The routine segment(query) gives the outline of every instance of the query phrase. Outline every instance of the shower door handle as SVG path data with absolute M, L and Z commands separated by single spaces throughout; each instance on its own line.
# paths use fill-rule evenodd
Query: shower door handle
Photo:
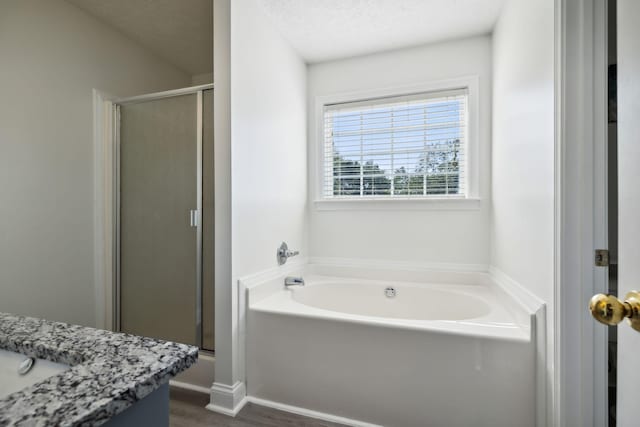
M 199 220 L 198 216 L 198 211 L 196 210 L 190 210 L 190 226 L 193 227 L 197 227 L 198 225 Z

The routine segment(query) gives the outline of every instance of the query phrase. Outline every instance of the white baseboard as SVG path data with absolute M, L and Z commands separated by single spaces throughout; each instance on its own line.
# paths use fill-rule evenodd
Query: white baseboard
M 232 386 L 220 383 L 214 383 L 210 390 L 210 395 L 211 403 L 206 406 L 207 409 L 230 416 L 235 417 L 239 411 L 243 408 L 247 401 L 246 390 L 244 382 L 237 382 Z
M 205 408 L 211 411 L 232 417 L 235 417 L 242 409 L 245 405 L 248 400 L 245 396 L 241 401 L 236 408 L 232 410 L 212 403 L 208 404 Z
M 182 381 L 170 380 L 170 386 L 173 387 L 181 389 L 193 391 L 205 394 L 210 394 L 210 390 L 209 388 L 193 384 L 187 383 Z
M 188 388 L 196 391 L 205 390 L 209 395 L 211 386 L 215 381 L 215 356 L 205 351 L 200 351 L 196 363 L 186 370 L 180 373 L 171 381 L 174 382 L 195 386 L 195 388 Z M 185 389 L 189 387 L 181 387 Z
M 250 396 L 245 399 L 254 404 L 279 410 L 329 422 L 341 424 L 354 427 L 383 427 L 379 425 L 343 417 L 299 407 L 285 404 L 268 400 Z

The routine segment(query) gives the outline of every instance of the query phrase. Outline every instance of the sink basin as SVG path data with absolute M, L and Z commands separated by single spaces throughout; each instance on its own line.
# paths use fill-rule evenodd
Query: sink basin
M 41 359 L 35 359 L 31 368 L 25 374 L 21 375 L 19 371 L 20 366 L 28 357 L 22 354 L 0 349 L 0 399 L 1 399 L 15 392 L 69 369 L 67 365 L 56 363 Z

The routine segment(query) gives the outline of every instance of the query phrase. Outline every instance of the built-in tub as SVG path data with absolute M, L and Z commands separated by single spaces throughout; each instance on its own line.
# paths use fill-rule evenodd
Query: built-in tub
M 468 275 L 461 282 L 427 283 L 323 276 L 302 271 L 307 286 L 284 287 L 280 278 L 248 288 L 246 330 L 246 379 L 249 398 L 255 402 L 356 425 L 413 426 L 510 426 L 526 427 L 535 425 L 536 400 L 534 343 L 531 316 L 490 280 L 486 274 Z
M 288 289 L 293 300 L 307 306 L 352 315 L 390 319 L 400 319 L 420 321 L 431 320 L 464 320 L 484 317 L 491 313 L 490 301 L 478 295 L 449 287 L 429 287 L 417 285 L 401 284 L 400 285 L 382 282 L 346 282 L 342 280 L 314 280 L 311 286 L 293 286 Z

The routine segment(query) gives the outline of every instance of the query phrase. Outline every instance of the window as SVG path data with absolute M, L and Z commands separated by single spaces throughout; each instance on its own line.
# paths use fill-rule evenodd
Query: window
M 357 199 L 466 198 L 467 192 L 468 89 L 459 89 L 371 99 L 365 101 L 330 103 L 323 105 L 323 150 L 321 191 L 323 199 Z

